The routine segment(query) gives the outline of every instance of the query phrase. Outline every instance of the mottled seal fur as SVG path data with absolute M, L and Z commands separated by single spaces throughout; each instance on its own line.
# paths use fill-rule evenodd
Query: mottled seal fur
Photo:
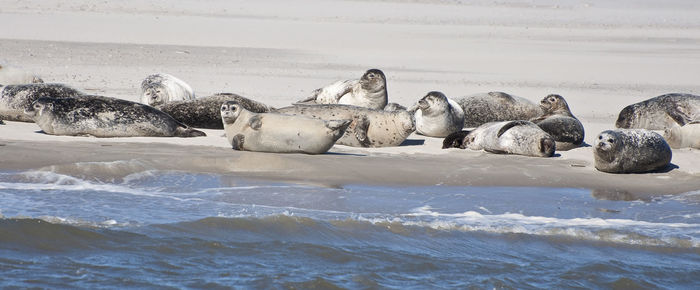
M 338 140 L 337 144 L 358 147 L 378 147 L 399 146 L 411 133 L 415 131 L 415 125 L 412 114 L 405 110 L 391 111 L 378 110 L 355 106 L 335 104 L 317 105 L 304 105 L 298 104 L 293 106 L 278 109 L 277 112 L 284 114 L 298 115 L 319 118 L 324 120 L 341 119 L 352 119 L 353 121 L 343 137 Z
M 344 133 L 352 120 L 335 120 L 327 121 L 308 117 L 287 115 L 275 113 L 253 113 L 247 110 L 241 105 L 234 101 L 227 101 L 221 107 L 221 116 L 227 138 L 233 149 L 237 150 L 282 153 L 296 153 L 319 154 L 327 152 Z
M 541 100 L 540 106 L 544 114 L 531 120 L 546 132 L 550 134 L 557 142 L 556 147 L 559 151 L 572 149 L 580 146 L 583 142 L 585 133 L 582 123 L 572 114 L 568 105 L 564 98 L 559 95 L 552 94 L 547 96 Z
M 662 130 L 677 125 L 682 126 L 695 120 L 700 120 L 700 96 L 688 94 L 672 93 L 651 98 L 641 102 L 629 105 L 620 111 L 616 124 L 616 128 L 635 128 L 653 130 Z
M 471 128 L 477 127 L 485 123 L 497 121 L 522 120 L 529 120 L 541 115 L 542 111 L 539 106 L 526 99 L 501 92 L 490 92 L 467 96 L 456 100 L 463 110 L 465 115 L 465 120 L 464 127 Z
M 47 134 L 56 135 L 108 137 L 135 137 L 140 136 L 163 137 L 189 137 L 206 136 L 203 132 L 188 128 L 165 113 L 150 106 L 125 100 L 100 96 L 81 96 L 76 98 L 39 98 L 24 112 Z
M 3 85 L 28 84 L 31 83 L 44 83 L 44 81 L 37 75 L 33 73 L 25 71 L 15 67 L 9 66 L 5 64 L 0 63 L 0 84 Z
M 464 123 L 465 114 L 461 106 L 454 101 L 448 98 L 442 92 L 432 91 L 418 101 L 415 113 L 416 131 L 419 134 L 431 137 L 445 137 L 451 134 L 462 130 Z
M 388 101 L 385 75 L 381 70 L 375 69 L 371 69 L 366 71 L 362 77 L 358 80 L 351 80 L 339 81 L 319 89 L 314 90 L 309 98 L 298 102 L 301 104 L 344 104 L 370 108 L 375 109 L 382 109 L 386 106 Z
M 256 113 L 260 113 L 269 112 L 272 108 L 259 102 L 231 93 L 220 93 L 210 96 L 202 97 L 191 100 L 173 101 L 157 106 L 157 108 L 170 115 L 177 120 L 189 126 L 197 128 L 218 129 L 223 129 L 221 114 L 221 106 L 228 101 L 235 101 L 249 111 Z
M 50 83 L 46 84 L 33 84 L 11 85 L 3 86 L 0 90 L 0 119 L 12 121 L 33 122 L 31 118 L 25 115 L 24 111 L 30 107 L 34 101 L 42 97 L 55 98 L 70 98 L 79 96 L 84 94 L 82 92 L 67 85 Z
M 671 148 L 677 149 L 682 148 L 691 148 L 700 149 L 700 121 L 695 121 L 695 122 L 686 124 L 682 126 L 678 126 L 678 125 L 665 129 L 663 137 L 667 142 Z
M 172 101 L 189 100 L 196 98 L 194 92 L 188 84 L 181 80 L 171 75 L 163 73 L 148 75 L 141 83 L 141 103 L 153 106 L 158 106 Z
M 666 168 L 670 163 L 672 157 L 672 153 L 669 146 L 662 136 L 655 132 L 643 129 L 616 129 L 614 130 L 607 130 L 600 133 L 595 140 L 594 147 L 594 158 L 595 168 L 601 171 L 611 173 L 640 173 L 660 170 Z
M 397 103 L 388 103 L 384 108 L 385 111 L 392 111 L 407 110 L 407 108 Z
M 544 131 L 534 123 L 522 120 L 514 121 L 492 122 L 484 124 L 471 131 L 467 130 L 462 131 L 451 134 L 443 140 L 443 149 L 456 147 L 464 149 L 467 148 L 474 150 L 484 150 L 488 152 L 500 154 L 513 154 L 538 157 L 552 157 L 556 148 L 556 144 L 554 138 Z

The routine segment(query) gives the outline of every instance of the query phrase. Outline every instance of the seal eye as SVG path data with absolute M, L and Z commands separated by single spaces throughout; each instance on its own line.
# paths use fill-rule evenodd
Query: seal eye
M 609 139 L 607 140 L 609 143 L 613 143 L 614 141 L 614 139 Z
M 604 138 L 602 136 L 598 136 L 598 139 L 601 140 Z
M 221 111 L 226 111 L 227 107 L 227 105 L 226 107 L 225 105 L 221 107 Z

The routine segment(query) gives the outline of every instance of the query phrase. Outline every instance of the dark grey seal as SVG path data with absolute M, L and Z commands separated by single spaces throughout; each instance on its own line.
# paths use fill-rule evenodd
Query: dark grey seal
M 558 151 L 568 150 L 579 146 L 583 143 L 585 132 L 582 124 L 572 113 L 565 99 L 561 95 L 552 94 L 542 99 L 540 106 L 543 112 L 542 116 L 530 120 L 552 136 L 557 143 L 556 147 Z
M 231 93 L 220 93 L 214 95 L 195 99 L 169 102 L 159 106 L 157 108 L 170 115 L 177 120 L 189 126 L 197 128 L 220 129 L 224 128 L 221 117 L 221 107 L 225 102 L 234 101 L 247 110 L 254 113 L 262 113 L 269 112 L 272 108 L 259 102 Z
M 456 100 L 463 110 L 465 115 L 465 120 L 464 127 L 469 128 L 473 128 L 489 122 L 499 121 L 522 120 L 529 120 L 539 116 L 543 113 L 539 106 L 526 99 L 501 92 L 490 92 L 467 96 Z
M 32 84 L 8 85 L 0 88 L 0 119 L 12 121 L 33 122 L 33 120 L 24 114 L 24 111 L 29 108 L 34 101 L 42 97 L 55 98 L 69 98 L 83 95 L 83 92 L 63 84 L 50 83 L 46 84 Z
M 633 128 L 653 130 L 663 130 L 674 126 L 675 125 L 682 126 L 696 120 L 700 120 L 700 96 L 689 94 L 672 93 L 659 96 L 637 103 L 627 106 L 620 112 L 616 123 L 616 127 L 621 128 Z
M 109 137 L 191 137 L 206 136 L 203 132 L 192 129 L 177 121 L 167 114 L 151 106 L 125 100 L 100 96 L 82 96 L 74 98 L 38 98 L 25 112 L 46 134 L 55 135 Z
M 607 130 L 600 133 L 595 140 L 594 147 L 594 158 L 595 168 L 601 171 L 611 173 L 641 173 L 661 170 L 667 167 L 670 163 L 672 156 L 671 149 L 662 136 L 655 132 L 643 129 L 617 129 L 613 130 Z
M 366 71 L 359 80 L 351 80 L 339 81 L 319 89 L 314 90 L 309 98 L 296 102 L 300 104 L 344 104 L 370 108 L 373 109 L 382 109 L 387 105 L 388 97 L 386 86 L 386 78 L 383 72 L 378 69 L 371 69 Z

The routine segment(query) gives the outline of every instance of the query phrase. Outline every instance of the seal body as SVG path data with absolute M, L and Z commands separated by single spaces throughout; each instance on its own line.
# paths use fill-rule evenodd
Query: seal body
M 541 100 L 540 107 L 544 114 L 530 121 L 536 124 L 555 139 L 557 151 L 568 150 L 580 146 L 583 142 L 585 133 L 582 123 L 572 114 L 566 101 L 562 96 L 553 94 L 547 96 Z
M 221 107 L 221 116 L 228 141 L 235 150 L 282 153 L 296 153 L 319 154 L 327 152 L 344 133 L 352 120 L 338 120 L 326 121 L 310 117 L 286 115 L 275 113 L 253 113 L 247 110 L 241 105 L 234 101 L 227 101 Z
M 677 149 L 682 148 L 691 148 L 700 149 L 700 121 L 678 126 L 678 125 L 665 129 L 663 137 L 667 142 L 671 148 Z
M 382 109 L 386 106 L 388 101 L 385 75 L 381 70 L 375 69 L 370 69 L 358 80 L 351 80 L 339 81 L 319 89 L 314 90 L 309 98 L 298 102 L 302 104 L 342 104 L 351 105 L 376 109 Z
M 384 108 L 385 111 L 392 111 L 407 110 L 407 108 L 397 103 L 388 103 Z
M 648 99 L 644 101 L 627 106 L 620 112 L 616 124 L 616 128 L 633 128 L 653 130 L 662 130 L 677 125 L 682 126 L 688 123 L 696 120 L 700 120 L 700 96 L 688 94 L 671 93 Z
M 249 111 L 256 113 L 260 113 L 269 112 L 272 108 L 259 102 L 231 93 L 220 93 L 215 95 L 186 100 L 169 102 L 156 107 L 177 120 L 189 126 L 197 128 L 218 129 L 223 129 L 221 114 L 221 106 L 228 101 L 235 101 Z
M 206 136 L 203 132 L 188 128 L 165 113 L 150 106 L 125 100 L 100 96 L 82 96 L 74 98 L 39 98 L 24 112 L 47 134 L 76 136 L 83 135 L 99 137 L 135 137 L 139 136 L 166 137 L 189 137 Z
M 418 101 L 417 108 L 415 112 L 416 132 L 419 134 L 431 137 L 445 137 L 451 134 L 462 130 L 465 116 L 462 107 L 454 101 L 446 97 L 443 93 L 434 91 L 428 94 Z
M 25 71 L 15 67 L 10 66 L 0 63 L 0 85 L 13 85 L 20 84 L 41 83 L 45 82 L 37 75 L 33 73 Z
M 639 173 L 659 170 L 667 167 L 671 161 L 672 155 L 670 147 L 660 134 L 651 131 L 642 129 L 617 129 L 613 130 L 607 130 L 600 133 L 595 140 L 594 147 L 594 158 L 595 168 L 601 171 L 611 173 Z
M 171 75 L 162 73 L 148 75 L 141 83 L 141 103 L 153 106 L 159 106 L 169 102 L 183 100 L 190 100 L 195 98 L 194 92 L 188 84 L 181 80 Z
M 467 96 L 456 100 L 463 110 L 465 114 L 465 122 L 464 127 L 471 128 L 477 127 L 485 123 L 497 121 L 522 120 L 529 120 L 542 114 L 542 110 L 534 103 L 526 99 L 501 92 L 490 92 Z
M 513 154 L 537 157 L 552 157 L 556 148 L 556 144 L 554 138 L 544 131 L 534 123 L 527 121 L 520 120 L 514 121 L 492 122 L 484 124 L 471 131 L 462 131 L 454 133 L 446 137 L 443 143 L 443 148 L 458 147 L 463 149 L 468 148 L 474 150 L 482 150 L 493 153 L 502 154 Z
M 40 83 L 36 84 L 8 85 L 0 88 L 0 119 L 12 121 L 33 122 L 32 118 L 24 114 L 24 111 L 30 107 L 34 101 L 42 97 L 53 98 L 69 98 L 83 95 L 82 92 L 69 86 L 63 84 L 47 83 L 49 84 Z
M 275 111 L 283 114 L 296 115 L 317 118 L 325 120 L 342 119 L 351 119 L 352 123 L 343 136 L 338 140 L 337 144 L 357 147 L 378 147 L 399 146 L 411 133 L 415 131 L 415 125 L 412 114 L 405 110 L 391 111 L 378 110 L 355 106 L 335 104 L 319 105 L 306 105 L 298 104 L 289 107 L 281 108 Z

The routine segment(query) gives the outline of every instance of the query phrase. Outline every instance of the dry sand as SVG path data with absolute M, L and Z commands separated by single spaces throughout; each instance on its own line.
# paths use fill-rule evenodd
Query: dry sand
M 693 0 L 675 1 L 540 1 L 318 1 L 98 1 L 0 1 L 0 61 L 37 73 L 46 81 L 65 83 L 91 93 L 137 100 L 139 83 L 148 73 L 167 72 L 187 81 L 199 96 L 220 92 L 234 92 L 280 108 L 306 96 L 313 90 L 336 80 L 359 77 L 367 68 L 381 68 L 387 76 L 390 101 L 408 106 L 433 89 L 455 98 L 479 92 L 505 91 L 537 102 L 551 92 L 563 95 L 586 129 L 586 142 L 590 144 L 600 131 L 613 128 L 617 113 L 626 105 L 668 92 L 700 93 L 700 18 L 695 17 L 700 5 Z M 99 138 L 51 136 L 36 132 L 40 129 L 32 123 L 5 122 L 0 128 L 0 170 L 19 170 L 55 166 L 50 169 L 75 174 L 91 169 L 87 161 L 118 161 L 118 170 L 171 169 L 228 173 L 267 178 L 334 185 L 353 183 L 413 185 L 544 186 L 593 188 L 600 194 L 625 192 L 642 195 L 677 193 L 700 189 L 700 151 L 688 149 L 674 150 L 672 163 L 678 167 L 665 173 L 618 175 L 595 171 L 590 146 L 567 151 L 549 159 L 499 155 L 455 149 L 440 150 L 441 140 L 412 135 L 408 146 L 368 149 L 335 146 L 330 153 L 318 156 L 240 152 L 231 150 L 220 130 L 206 130 L 207 138 Z

